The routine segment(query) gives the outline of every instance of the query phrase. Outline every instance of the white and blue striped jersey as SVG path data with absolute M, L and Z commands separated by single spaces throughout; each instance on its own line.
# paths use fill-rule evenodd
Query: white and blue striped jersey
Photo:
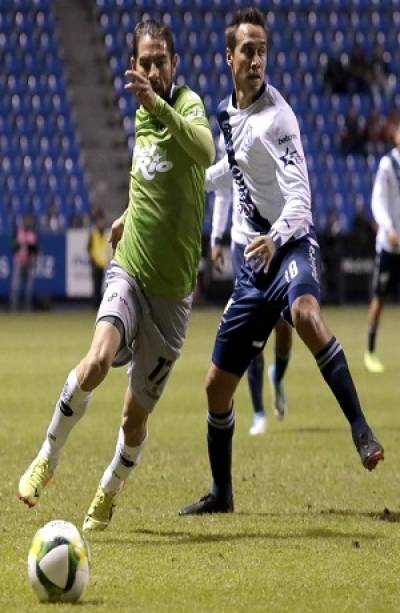
M 234 243 L 241 245 L 246 245 L 249 241 L 248 229 L 245 226 L 245 218 L 241 215 L 240 208 L 240 202 L 238 189 L 234 185 L 230 188 L 215 190 L 215 195 L 212 220 L 211 243 L 212 247 L 219 242 L 227 228 L 230 209 L 232 208 L 232 213 L 230 233 L 231 239 Z M 221 134 L 218 141 L 217 152 L 219 158 L 223 157 L 225 151 L 223 135 Z
M 395 248 L 390 243 L 388 239 L 389 230 L 395 230 L 400 237 L 400 153 L 397 148 L 393 148 L 389 153 L 381 158 L 373 186 L 371 203 L 373 216 L 378 226 L 378 230 L 376 240 L 376 249 L 378 253 L 383 250 L 394 253 L 400 253 L 400 247 Z
M 297 120 L 291 108 L 278 91 L 267 83 L 262 88 L 256 100 L 248 107 L 244 109 L 236 108 L 234 93 L 220 103 L 218 111 L 218 121 L 224 137 L 226 154 L 221 160 L 209 168 L 206 173 L 206 191 L 231 188 L 233 183 L 238 199 L 240 214 L 243 219 L 242 228 L 249 240 L 260 233 L 269 233 L 278 248 L 292 238 L 300 238 L 310 232 L 313 225 L 311 209 L 311 197 L 306 164 Z

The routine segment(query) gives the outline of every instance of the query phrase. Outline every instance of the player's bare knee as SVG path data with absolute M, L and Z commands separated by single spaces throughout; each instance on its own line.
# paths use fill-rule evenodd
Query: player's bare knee
M 100 352 L 95 354 L 89 353 L 83 361 L 81 370 L 82 376 L 80 383 L 83 388 L 85 388 L 85 384 L 91 384 L 95 386 L 102 382 L 106 376 L 112 364 L 112 360 L 106 353 Z
M 208 401 L 208 405 L 211 410 L 217 412 L 225 412 L 230 408 L 234 391 L 240 378 L 228 373 L 220 370 L 212 365 L 206 377 L 205 386 Z
M 291 313 L 294 325 L 301 337 L 308 336 L 311 334 L 318 334 L 318 330 L 321 328 L 322 322 L 319 307 L 317 306 L 311 301 L 306 298 L 301 297 L 296 300 L 292 307 Z

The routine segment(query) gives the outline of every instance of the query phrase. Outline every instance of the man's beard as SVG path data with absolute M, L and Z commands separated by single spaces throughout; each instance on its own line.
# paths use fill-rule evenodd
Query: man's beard
M 153 88 L 156 94 L 160 96 L 163 100 L 168 101 L 170 97 L 170 95 L 172 84 L 172 79 L 171 79 L 168 85 L 164 88 L 163 88 L 159 91 L 157 91 Z

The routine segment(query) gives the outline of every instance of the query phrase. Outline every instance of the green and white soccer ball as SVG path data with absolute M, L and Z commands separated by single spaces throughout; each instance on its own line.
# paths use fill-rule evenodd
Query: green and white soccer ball
M 55 520 L 48 523 L 37 531 L 33 539 L 28 558 L 28 573 L 30 582 L 40 601 L 61 602 L 75 602 L 81 597 L 89 582 L 90 574 L 90 555 L 88 545 L 76 527 L 71 523 L 61 520 Z

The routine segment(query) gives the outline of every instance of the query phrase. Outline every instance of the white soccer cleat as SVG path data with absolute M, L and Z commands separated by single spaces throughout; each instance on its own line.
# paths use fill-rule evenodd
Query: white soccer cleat
M 115 498 L 118 492 L 106 492 L 100 485 L 97 490 L 94 498 L 85 517 L 82 528 L 84 532 L 93 531 L 104 531 L 108 526 L 112 517 L 115 505 Z
M 253 423 L 248 433 L 252 436 L 261 435 L 266 433 L 268 424 L 267 421 L 267 417 L 264 415 L 259 415 L 255 414 L 254 416 Z
M 38 501 L 43 489 L 48 483 L 52 477 L 54 472 L 50 467 L 50 462 L 48 457 L 36 457 L 22 476 L 19 482 L 18 492 L 20 500 L 30 507 L 35 506 Z

